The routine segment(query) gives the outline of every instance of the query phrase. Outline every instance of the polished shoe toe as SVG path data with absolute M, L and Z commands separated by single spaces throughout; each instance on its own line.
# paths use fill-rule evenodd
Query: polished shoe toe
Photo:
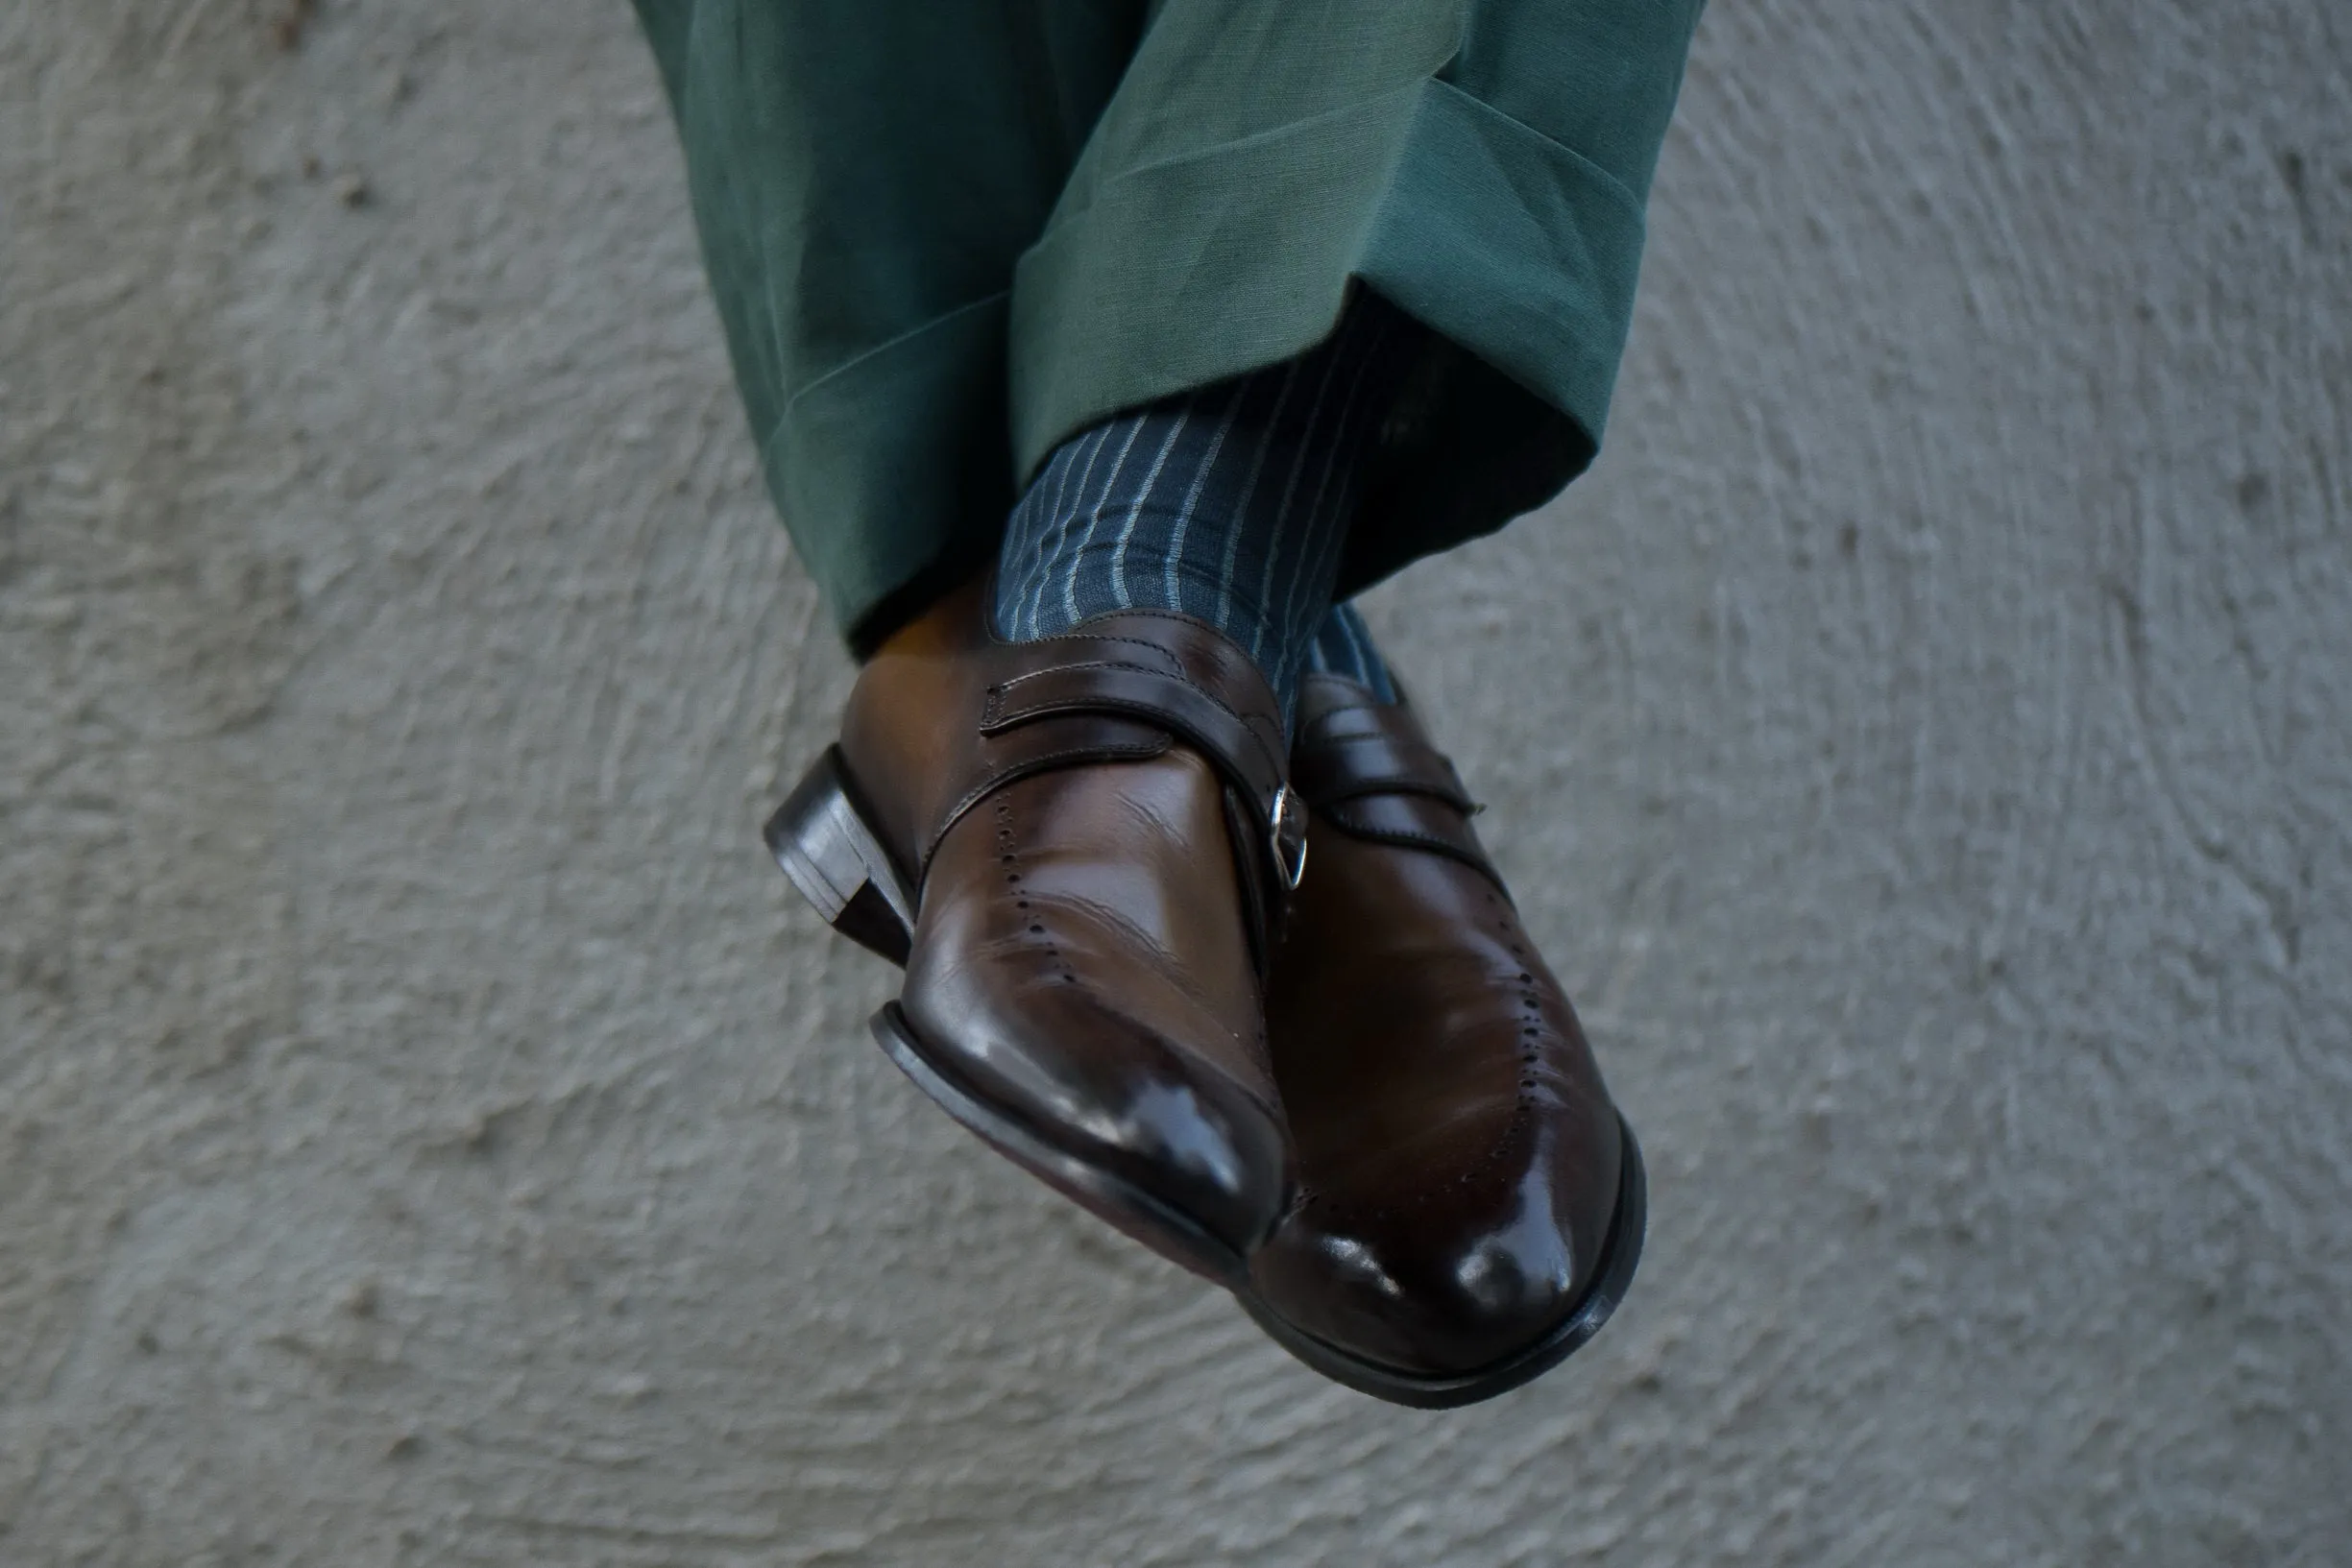
M 1543 1343 L 1583 1308 L 1618 1208 L 1617 1134 L 1613 1125 L 1599 1130 L 1596 1146 L 1547 1159 L 1532 1147 L 1531 1118 L 1515 1118 L 1483 1160 L 1423 1163 L 1402 1150 L 1387 1181 L 1365 1184 L 1349 1194 L 1308 1191 L 1253 1263 L 1253 1286 L 1260 1299 L 1303 1333 L 1369 1363 L 1409 1377 L 1443 1379 L 1473 1376 L 1507 1363 Z

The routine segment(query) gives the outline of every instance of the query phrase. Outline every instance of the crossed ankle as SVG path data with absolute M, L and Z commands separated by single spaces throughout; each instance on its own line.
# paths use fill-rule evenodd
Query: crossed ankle
M 1177 611 L 1203 619 L 1244 649 L 1289 709 L 1330 600 L 1367 452 L 1423 329 L 1374 295 L 1359 293 L 1326 340 L 1297 359 L 1114 418 L 1064 442 L 1013 510 L 999 556 L 995 614 L 1000 634 L 1020 641 L 1056 636 L 1096 615 L 1125 609 Z

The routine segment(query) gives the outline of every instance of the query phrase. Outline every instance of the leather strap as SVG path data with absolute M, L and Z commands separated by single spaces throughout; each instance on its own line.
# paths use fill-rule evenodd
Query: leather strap
M 1307 677 L 1301 701 L 1300 735 L 1293 755 L 1294 777 L 1319 821 L 1360 839 L 1447 856 L 1472 868 L 1503 889 L 1504 883 L 1478 842 L 1469 821 L 1481 808 L 1470 798 L 1452 763 L 1429 742 L 1408 703 L 1382 704 L 1369 688 L 1340 677 L 1320 674 Z
M 1322 808 L 1368 795 L 1408 793 L 1424 795 L 1448 805 L 1467 817 L 1478 810 L 1449 760 L 1421 738 L 1390 731 L 1324 738 L 1302 744 L 1295 760 L 1296 783 L 1311 804 Z
M 923 841 L 918 861 L 918 881 L 946 832 L 970 809 L 998 789 L 1020 779 L 1054 769 L 1093 763 L 1142 760 L 1163 754 L 1174 743 L 1169 732 L 1139 721 L 1096 717 L 1031 727 L 988 739 L 974 750 L 949 797 L 951 804 Z
M 982 736 L 994 736 L 1040 719 L 1067 714 L 1106 713 L 1139 718 L 1165 727 L 1219 764 L 1222 772 L 1252 801 L 1270 812 L 1276 794 L 1286 781 L 1283 756 L 1246 717 L 1216 693 L 1182 674 L 1130 661 L 1090 661 L 1060 663 L 1012 677 L 989 688 L 980 725 Z
M 1290 786 L 1280 711 L 1273 694 L 1241 650 L 1204 622 L 1168 613 L 1137 612 L 1098 618 L 1081 633 L 1028 643 L 995 645 L 967 767 L 923 848 L 924 862 L 952 825 L 986 796 L 1014 780 L 1055 768 L 1153 757 L 1181 742 L 1213 765 L 1233 799 L 1245 882 L 1260 895 L 1251 900 L 1263 916 L 1275 916 L 1303 865 L 1305 818 Z M 1244 836 L 1237 822 L 1253 825 Z

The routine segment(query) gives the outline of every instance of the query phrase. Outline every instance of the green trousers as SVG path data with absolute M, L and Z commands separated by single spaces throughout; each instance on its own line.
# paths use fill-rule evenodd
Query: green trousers
M 636 0 L 682 132 L 694 212 L 740 384 L 774 501 L 837 622 L 859 652 L 991 557 L 1017 490 L 1064 439 L 1116 413 L 1305 352 L 1332 330 L 1351 286 L 1371 287 L 1434 330 L 1432 346 L 1388 422 L 1344 558 L 1343 593 L 1539 506 L 1584 469 L 1596 451 L 1630 318 L 1649 184 L 1701 0 Z

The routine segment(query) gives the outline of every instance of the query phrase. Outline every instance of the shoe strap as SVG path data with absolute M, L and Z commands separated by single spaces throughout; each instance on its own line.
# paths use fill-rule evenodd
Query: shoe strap
M 924 860 L 957 820 L 989 795 L 1017 779 L 1062 767 L 1150 758 L 1179 742 L 1208 760 L 1230 794 L 1234 832 L 1248 821 L 1249 844 L 1240 845 L 1254 905 L 1275 915 L 1303 870 L 1306 813 L 1290 782 L 1280 708 L 1264 679 L 1237 646 L 1205 622 L 1163 612 L 1129 612 L 1098 618 L 1075 634 L 1032 642 L 995 644 L 967 764 L 924 849 Z
M 1423 795 L 1452 808 L 1461 816 L 1474 815 L 1479 808 L 1467 791 L 1450 760 L 1422 738 L 1392 730 L 1302 740 L 1294 757 L 1294 773 L 1297 787 L 1318 809 L 1326 810 L 1342 803 L 1372 795 L 1400 794 Z
M 1475 835 L 1469 820 L 1483 808 L 1470 797 L 1452 762 L 1430 742 L 1409 702 L 1386 703 L 1357 682 L 1326 674 L 1312 674 L 1303 683 L 1298 737 L 1292 754 L 1293 777 L 1318 821 L 1360 839 L 1447 856 L 1481 873 L 1500 888 L 1505 885 Z

